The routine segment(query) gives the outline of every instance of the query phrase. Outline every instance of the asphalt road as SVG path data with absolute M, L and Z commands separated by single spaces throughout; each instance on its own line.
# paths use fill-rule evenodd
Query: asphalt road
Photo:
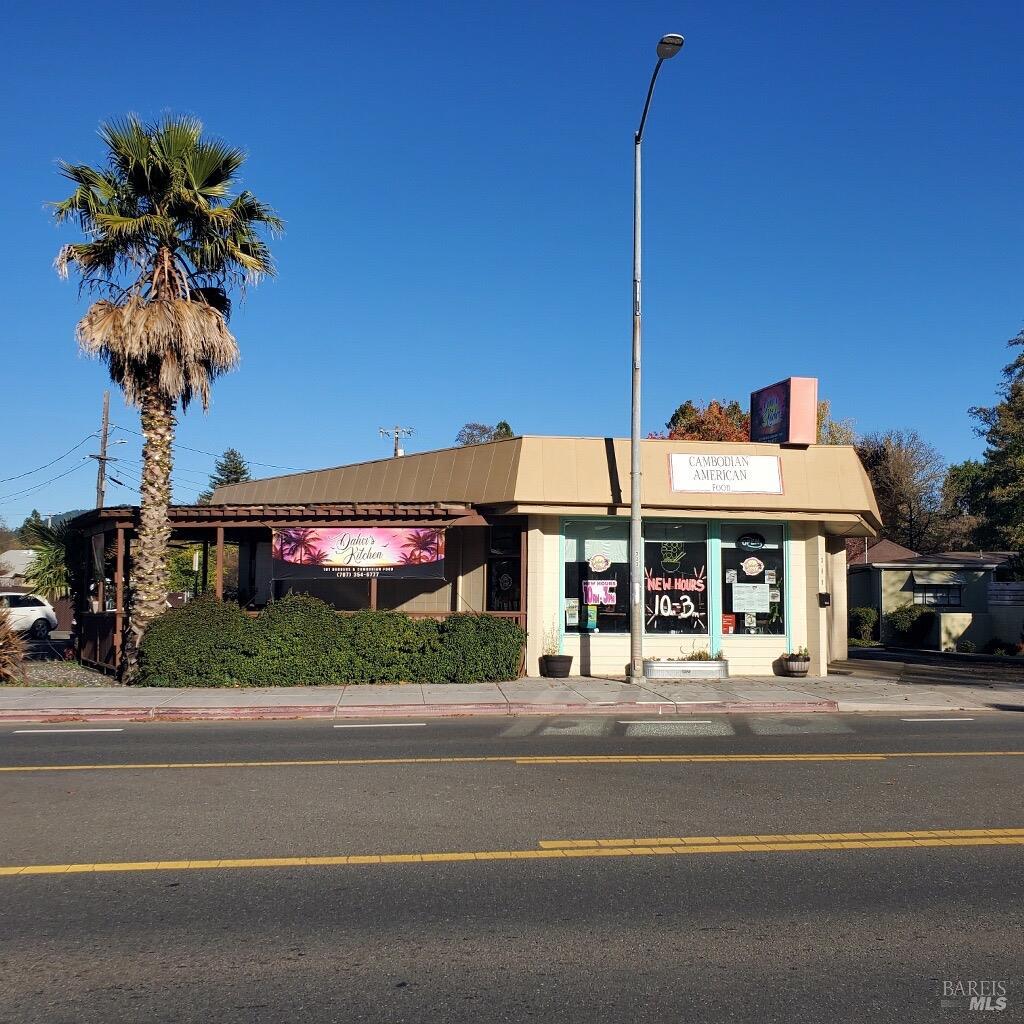
M 107 733 L 71 726 L 4 726 L 0 731 L 0 1022 L 524 1021 L 952 1021 L 977 1017 L 961 993 L 968 982 L 1002 982 L 1008 1003 L 998 1019 L 1023 1019 L 1024 845 L 974 845 L 979 838 L 895 839 L 926 831 L 1024 829 L 1024 714 L 891 715 L 715 716 L 690 718 L 469 719 L 337 729 L 328 722 L 125 724 Z M 295 862 L 310 857 L 370 859 L 316 866 Z M 605 857 L 593 843 L 624 840 Z M 694 849 L 667 844 L 701 836 Z M 638 840 L 668 852 L 653 856 Z

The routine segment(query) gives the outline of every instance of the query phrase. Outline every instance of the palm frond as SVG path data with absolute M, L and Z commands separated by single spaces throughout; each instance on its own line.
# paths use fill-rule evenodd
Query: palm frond
M 30 522 L 25 527 L 26 541 L 33 552 L 33 556 L 26 570 L 26 580 L 33 591 L 51 599 L 66 596 L 69 592 L 69 577 L 67 547 L 70 537 L 68 520 L 52 527 L 40 522 Z
M 186 408 L 197 395 L 208 409 L 211 383 L 215 378 L 236 367 L 239 360 L 238 346 L 221 313 L 210 304 L 179 299 L 147 301 L 136 295 L 121 303 L 101 300 L 94 304 L 79 323 L 77 333 L 82 352 L 106 362 L 112 378 L 122 389 L 129 404 L 139 405 L 145 388 L 155 379 L 163 393 Z

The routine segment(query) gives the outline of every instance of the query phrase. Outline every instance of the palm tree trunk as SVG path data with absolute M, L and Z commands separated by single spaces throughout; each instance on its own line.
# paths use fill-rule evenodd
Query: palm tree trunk
M 171 531 L 168 515 L 171 493 L 172 450 L 175 424 L 174 402 L 163 393 L 154 379 L 143 389 L 140 402 L 142 431 L 145 438 L 142 454 L 140 525 L 133 560 L 133 597 L 125 648 L 126 681 L 131 682 L 137 678 L 139 646 L 144 632 L 151 622 L 165 610 L 168 586 L 166 558 Z

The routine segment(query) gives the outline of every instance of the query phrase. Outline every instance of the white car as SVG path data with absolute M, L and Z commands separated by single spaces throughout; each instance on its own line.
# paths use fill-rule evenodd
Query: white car
M 0 607 L 7 608 L 12 625 L 16 631 L 26 634 L 34 641 L 48 641 L 50 632 L 58 626 L 58 620 L 53 608 L 46 600 L 36 595 L 10 592 L 0 592 Z

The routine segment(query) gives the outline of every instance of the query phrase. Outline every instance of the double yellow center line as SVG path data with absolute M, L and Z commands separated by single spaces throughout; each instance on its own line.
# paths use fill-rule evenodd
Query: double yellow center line
M 553 860 L 586 858 L 749 853 L 753 854 L 840 850 L 951 847 L 1024 846 L 1024 829 L 1009 828 L 829 833 L 779 834 L 611 839 L 571 839 L 540 841 L 538 849 L 264 858 L 137 861 L 8 866 L 0 868 L 0 876 L 23 877 L 40 875 L 127 872 L 323 867 L 487 861 Z
M 1022 750 L 998 751 L 938 751 L 842 753 L 625 755 L 533 755 L 477 756 L 285 760 L 81 764 L 69 765 L 26 765 L 0 766 L 0 773 L 25 773 L 139 770 L 317 767 L 354 767 L 432 765 L 465 765 L 501 763 L 523 766 L 558 765 L 673 764 L 787 763 L 840 762 L 877 762 L 898 759 L 1004 757 L 1024 757 Z

